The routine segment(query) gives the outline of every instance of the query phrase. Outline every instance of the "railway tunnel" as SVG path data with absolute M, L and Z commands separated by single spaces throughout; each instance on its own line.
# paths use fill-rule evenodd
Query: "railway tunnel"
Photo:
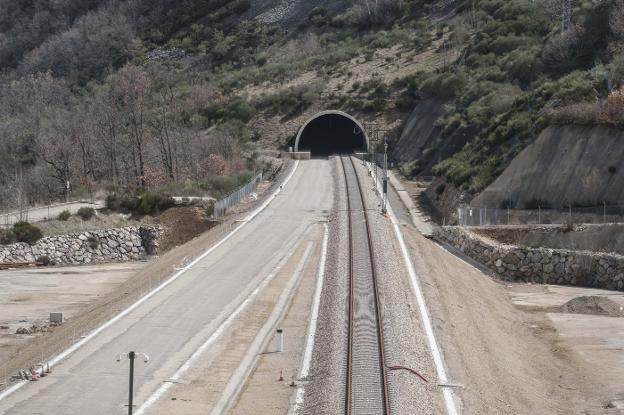
M 300 129 L 297 135 L 295 146 L 295 151 L 309 151 L 312 157 L 321 157 L 333 154 L 340 154 L 351 153 L 368 150 L 369 140 L 363 127 L 356 119 L 348 114 L 341 111 L 323 111 L 310 118 Z

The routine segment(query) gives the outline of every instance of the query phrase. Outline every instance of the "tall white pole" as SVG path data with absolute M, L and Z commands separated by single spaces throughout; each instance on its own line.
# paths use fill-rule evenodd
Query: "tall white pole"
M 388 182 L 387 158 L 387 152 L 388 146 L 387 139 L 388 138 L 384 137 L 384 168 L 383 187 L 382 210 L 383 214 L 387 213 L 387 202 Z

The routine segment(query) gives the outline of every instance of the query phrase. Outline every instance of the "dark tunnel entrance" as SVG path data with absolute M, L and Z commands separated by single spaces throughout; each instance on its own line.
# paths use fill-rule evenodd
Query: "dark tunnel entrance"
M 319 114 L 310 120 L 303 126 L 298 135 L 295 147 L 295 151 L 310 151 L 311 156 L 327 156 L 332 154 L 349 153 L 367 151 L 368 147 L 368 141 L 365 132 L 357 121 L 347 114 L 336 111 L 329 111 Z

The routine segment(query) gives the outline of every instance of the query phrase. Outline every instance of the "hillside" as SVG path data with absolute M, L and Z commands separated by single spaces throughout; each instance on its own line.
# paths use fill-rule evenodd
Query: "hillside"
M 622 120 L 616 109 L 601 117 L 603 105 L 618 105 L 613 98 L 624 78 L 623 0 L 578 1 L 569 18 L 561 20 L 561 1 L 549 0 L 396 0 L 370 1 L 224 0 L 171 2 L 164 0 L 22 2 L 17 9 L 6 0 L 0 0 L 0 64 L 6 73 L 0 78 L 0 185 L 4 207 L 60 198 L 64 184 L 70 180 L 76 192 L 186 189 L 211 193 L 231 177 L 266 166 L 264 156 L 290 145 L 298 128 L 317 111 L 329 108 L 347 111 L 374 129 L 389 130 L 392 157 L 407 177 L 436 174 L 435 188 L 445 192 L 441 199 L 468 201 L 493 182 L 549 124 L 608 124 L 617 130 Z

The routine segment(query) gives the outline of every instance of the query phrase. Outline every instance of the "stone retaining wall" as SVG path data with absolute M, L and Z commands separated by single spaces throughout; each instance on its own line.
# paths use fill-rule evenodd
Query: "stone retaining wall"
M 53 264 L 79 264 L 117 262 L 142 259 L 147 255 L 157 254 L 158 239 L 162 232 L 161 228 L 157 226 L 151 227 L 130 227 L 93 231 L 56 236 L 44 237 L 32 246 L 26 243 L 18 243 L 7 245 L 0 245 L 0 263 L 18 263 L 40 261 L 46 258 Z
M 549 284 L 559 284 L 603 288 L 613 290 L 624 290 L 624 256 L 619 255 L 586 251 L 574 251 L 561 249 L 533 248 L 501 244 L 488 238 L 477 235 L 464 228 L 447 226 L 438 228 L 435 232 L 435 237 L 454 246 L 470 257 L 480 262 L 496 272 L 499 277 L 508 281 L 519 281 Z

